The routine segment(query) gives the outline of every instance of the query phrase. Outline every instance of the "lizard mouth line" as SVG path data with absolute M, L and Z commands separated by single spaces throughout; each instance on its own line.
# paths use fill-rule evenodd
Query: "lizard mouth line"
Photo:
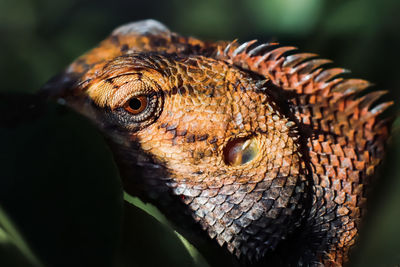
M 259 152 L 258 144 L 254 136 L 249 136 L 247 137 L 242 137 L 233 139 L 229 141 L 223 150 L 224 161 L 226 165 L 235 166 L 243 165 L 251 161 L 256 157 Z

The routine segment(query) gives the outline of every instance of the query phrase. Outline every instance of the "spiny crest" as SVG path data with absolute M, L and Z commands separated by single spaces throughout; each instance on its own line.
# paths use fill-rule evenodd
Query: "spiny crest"
M 223 49 L 219 46 L 216 56 L 217 58 L 250 70 L 263 75 L 272 80 L 273 83 L 281 87 L 285 90 L 294 91 L 298 94 L 303 94 L 313 96 L 309 98 L 310 104 L 314 104 L 323 98 L 329 101 L 329 105 L 340 109 L 344 107 L 337 103 L 339 101 L 347 101 L 346 112 L 356 111 L 356 109 L 362 110 L 362 121 L 367 121 L 373 119 L 384 111 L 393 104 L 393 101 L 382 103 L 371 109 L 370 108 L 378 98 L 386 93 L 386 91 L 380 91 L 369 93 L 357 99 L 356 95 L 372 85 L 368 81 L 361 79 L 345 79 L 339 76 L 349 72 L 346 68 L 330 68 L 326 69 L 321 66 L 333 62 L 330 60 L 317 58 L 317 54 L 311 53 L 290 53 L 298 48 L 291 46 L 279 46 L 279 43 L 272 43 L 256 44 L 256 40 L 249 41 L 239 45 L 235 39 Z

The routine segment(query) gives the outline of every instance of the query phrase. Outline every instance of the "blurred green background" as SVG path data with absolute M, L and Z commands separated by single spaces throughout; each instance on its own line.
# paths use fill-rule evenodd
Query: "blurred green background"
M 261 41 L 277 40 L 284 44 L 298 46 L 302 51 L 313 52 L 334 60 L 335 65 L 352 70 L 352 76 L 370 80 L 379 88 L 391 92 L 384 98 L 398 101 L 389 113 L 398 115 L 400 98 L 400 1 L 396 0 L 217 0 L 156 1 L 64 0 L 0 0 L 0 127 L 0 266 L 28 266 L 28 263 L 45 266 L 205 266 L 204 261 L 188 250 L 170 228 L 138 208 L 125 206 L 123 215 L 122 192 L 112 157 L 101 136 L 85 119 L 57 105 L 23 107 L 35 100 L 20 94 L 36 92 L 46 81 L 65 67 L 75 58 L 94 46 L 120 24 L 148 18 L 160 20 L 175 32 L 213 40 L 221 39 L 247 41 L 255 38 Z M 400 266 L 400 124 L 398 119 L 393 130 L 393 137 L 389 146 L 387 159 L 382 167 L 370 199 L 368 217 L 349 266 Z M 2 118 L 12 118 L 12 124 Z

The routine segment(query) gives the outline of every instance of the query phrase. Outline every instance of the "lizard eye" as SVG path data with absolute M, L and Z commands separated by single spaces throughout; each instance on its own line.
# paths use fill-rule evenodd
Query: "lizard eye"
M 132 97 L 124 106 L 124 109 L 130 113 L 134 115 L 138 114 L 142 112 L 147 108 L 148 104 L 148 98 L 145 96 L 134 96 L 136 97 Z
M 127 98 L 121 106 L 120 106 L 124 112 L 120 113 L 126 122 L 142 123 L 146 121 L 146 124 L 150 122 L 157 118 L 161 111 L 162 107 L 162 99 L 160 95 L 156 91 L 149 89 L 136 93 Z
M 120 75 L 113 78 L 109 78 L 93 85 L 88 90 L 95 104 L 104 110 L 109 121 L 133 131 L 144 128 L 157 120 L 161 113 L 163 108 L 163 93 L 157 84 L 137 74 L 128 74 L 126 75 Z

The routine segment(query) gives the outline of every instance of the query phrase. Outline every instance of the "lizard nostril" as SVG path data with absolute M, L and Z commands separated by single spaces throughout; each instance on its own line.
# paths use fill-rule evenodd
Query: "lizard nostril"
M 255 138 L 253 137 L 246 137 L 242 138 L 237 138 L 230 141 L 228 143 L 223 150 L 224 160 L 227 165 L 235 166 L 242 165 L 254 159 L 258 153 L 259 149 Z

